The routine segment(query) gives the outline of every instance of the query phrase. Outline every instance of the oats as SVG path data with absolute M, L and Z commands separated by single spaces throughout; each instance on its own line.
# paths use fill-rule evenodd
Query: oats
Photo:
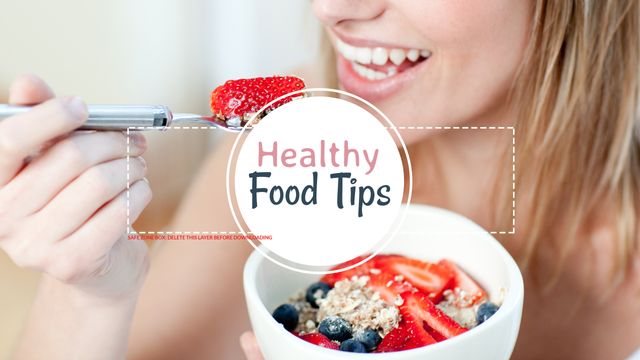
M 381 270 L 376 268 L 372 268 L 374 269 L 370 269 L 370 273 L 376 275 L 380 274 L 381 272 Z
M 300 292 L 289 298 L 288 302 L 295 307 L 299 314 L 299 319 L 298 324 L 295 331 L 302 333 L 315 331 L 315 319 L 316 319 L 318 310 L 314 308 L 305 300 L 305 296 L 304 292 Z M 309 321 L 314 323 L 312 330 L 307 330 Z
M 314 321 L 310 319 L 305 322 L 305 331 L 308 332 L 312 332 L 316 331 L 316 325 L 315 321 Z
M 436 306 L 460 325 L 466 328 L 474 328 L 477 324 L 477 319 L 476 317 L 477 307 L 459 307 L 454 303 L 443 301 Z
M 399 311 L 397 307 L 386 304 L 380 297 L 379 293 L 366 286 L 369 280 L 368 276 L 355 276 L 348 280 L 343 280 L 336 283 L 333 289 L 329 291 L 324 299 L 318 300 L 319 308 L 317 312 L 316 322 L 318 323 L 328 316 L 338 316 L 349 322 L 352 326 L 354 332 L 363 331 L 368 328 L 373 329 L 379 332 L 381 336 L 384 336 L 390 331 L 397 326 L 400 319 Z
M 394 280 L 398 282 L 402 282 L 404 280 L 404 276 L 400 275 L 396 275 L 394 278 Z
M 464 290 L 457 287 L 453 291 L 449 290 L 444 290 L 443 295 L 444 301 L 451 303 L 456 306 L 461 308 L 473 306 L 473 297 Z

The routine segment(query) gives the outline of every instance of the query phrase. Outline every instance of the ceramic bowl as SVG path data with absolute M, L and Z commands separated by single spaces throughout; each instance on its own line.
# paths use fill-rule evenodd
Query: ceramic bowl
M 401 360 L 436 359 L 508 359 L 513 351 L 520 325 L 524 292 L 522 276 L 514 260 L 495 238 L 471 220 L 449 211 L 433 207 L 413 205 L 407 209 L 407 215 L 397 236 L 381 253 L 397 253 L 421 259 L 434 261 L 444 258 L 453 260 L 479 282 L 488 293 L 491 301 L 501 304 L 500 309 L 489 320 L 465 333 L 444 341 L 417 349 L 379 354 L 356 354 L 327 349 L 308 343 L 291 334 L 272 318 L 271 312 L 291 296 L 316 281 L 321 276 L 305 274 L 286 269 L 272 262 L 256 251 L 249 257 L 244 270 L 244 286 L 247 305 L 254 332 L 266 360 L 319 360 L 378 359 Z

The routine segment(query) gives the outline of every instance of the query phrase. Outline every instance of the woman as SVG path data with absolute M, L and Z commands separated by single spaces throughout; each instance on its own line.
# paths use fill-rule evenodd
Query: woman
M 624 358 L 640 346 L 640 262 L 638 225 L 640 197 L 640 126 L 637 121 L 640 57 L 640 4 L 633 0 L 592 1 L 506 0 L 469 1 L 313 0 L 313 7 L 337 53 L 337 74 L 340 87 L 371 100 L 399 126 L 515 126 L 517 151 L 517 218 L 515 235 L 500 235 L 501 242 L 520 262 L 527 286 L 523 322 L 513 358 L 603 359 Z M 242 303 L 241 268 L 250 247 L 243 243 L 203 242 L 170 242 L 160 246 L 147 275 L 147 251 L 141 243 L 124 241 L 123 191 L 126 185 L 117 175 L 122 166 L 122 134 L 68 134 L 86 118 L 86 111 L 78 99 L 56 99 L 39 79 L 22 78 L 15 83 L 11 93 L 13 103 L 44 103 L 29 113 L 0 123 L 0 245 L 17 264 L 45 272 L 31 317 L 16 353 L 21 358 L 98 358 L 240 358 L 236 335 L 249 327 Z M 508 162 L 511 145 L 501 132 L 448 131 L 403 133 L 414 163 L 414 202 L 445 207 L 468 216 L 488 229 L 510 229 L 514 222 Z M 226 204 L 223 184 L 228 146 L 212 155 L 186 197 L 174 224 L 179 229 L 203 227 L 232 231 L 235 227 Z M 144 178 L 144 161 L 133 161 L 131 218 L 138 216 L 151 196 Z M 260 357 L 251 335 L 243 336 L 243 346 L 251 359 Z M 145 148 L 143 137 L 135 135 L 133 155 L 140 156 Z M 45 143 L 49 146 L 34 158 L 24 159 Z M 362 67 L 383 73 L 376 81 Z M 381 67 L 371 63 L 383 63 L 385 54 L 393 59 Z M 127 349 L 127 335 L 131 326 L 131 340 Z

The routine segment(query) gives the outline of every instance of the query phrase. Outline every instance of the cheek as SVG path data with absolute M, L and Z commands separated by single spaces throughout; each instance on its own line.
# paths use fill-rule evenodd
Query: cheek
M 431 80 L 436 87 L 433 91 L 440 104 L 446 104 L 451 115 L 447 117 L 443 108 L 436 112 L 449 122 L 459 122 L 468 121 L 478 117 L 503 103 L 520 64 L 526 44 L 529 24 L 529 8 L 528 1 L 495 0 L 491 1 L 453 1 L 443 6 L 440 13 L 445 15 L 434 20 L 427 34 L 432 34 L 436 53 Z M 434 107 L 438 108 L 437 104 L 431 103 Z M 441 4 L 445 1 L 435 1 Z
M 450 126 L 473 122 L 491 113 L 505 103 L 505 99 L 521 61 L 526 44 L 530 18 L 529 1 L 494 0 L 484 1 L 470 1 L 434 0 L 426 2 L 421 12 L 427 16 L 413 17 L 414 26 L 419 27 L 427 45 L 433 50 L 433 55 L 420 77 L 396 99 L 390 99 L 380 104 L 399 125 L 423 125 Z M 486 120 L 494 123 L 503 119 Z
M 509 1 L 509 5 L 505 6 L 502 1 L 487 1 L 486 3 L 474 2 L 475 7 L 457 7 L 446 12 L 447 16 L 434 20 L 433 26 L 425 31 L 429 34 L 433 34 L 436 51 L 440 53 L 443 66 L 449 66 L 451 70 L 475 70 L 475 66 L 489 70 L 494 69 L 503 69 L 501 73 L 508 72 L 517 66 L 526 43 L 529 26 L 529 14 L 527 1 Z M 453 2 L 458 4 L 463 2 Z

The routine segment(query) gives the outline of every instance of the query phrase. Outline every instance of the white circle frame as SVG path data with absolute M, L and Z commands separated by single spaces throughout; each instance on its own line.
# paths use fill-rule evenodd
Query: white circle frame
M 366 100 L 358 96 L 342 90 L 327 88 L 309 88 L 295 91 L 284 95 L 273 100 L 256 112 L 238 134 L 235 140 L 227 162 L 226 173 L 226 187 L 228 204 L 231 210 L 232 216 L 241 233 L 245 238 L 254 248 L 266 258 L 278 265 L 290 270 L 307 274 L 321 275 L 341 272 L 347 270 L 354 268 L 368 261 L 379 253 L 388 245 L 398 232 L 400 225 L 406 216 L 407 208 L 411 201 L 413 186 L 413 176 L 411 162 L 406 145 L 398 130 L 391 121 L 382 111 Z M 247 128 L 247 126 L 255 122 L 258 115 L 262 113 L 273 104 L 282 99 L 298 94 L 313 96 L 313 92 L 319 92 L 332 93 L 351 98 L 363 103 L 371 109 L 387 123 L 397 138 L 400 143 L 406 159 L 409 176 L 408 180 L 409 184 L 407 192 L 407 200 L 388 237 L 384 240 L 376 243 L 374 251 L 367 257 L 356 263 L 340 269 L 328 270 L 310 270 L 297 268 L 293 266 L 285 264 L 271 256 L 249 238 L 248 233 L 243 227 L 239 220 L 231 197 L 230 178 L 231 166 L 238 147 L 238 143 Z

